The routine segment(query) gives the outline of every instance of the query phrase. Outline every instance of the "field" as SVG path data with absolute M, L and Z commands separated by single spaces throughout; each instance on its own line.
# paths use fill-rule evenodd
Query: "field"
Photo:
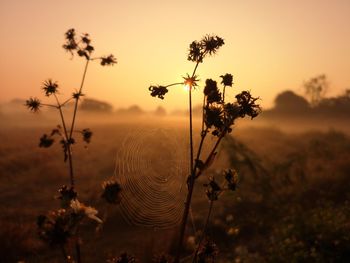
M 292 130 L 272 128 L 261 123 L 255 126 L 246 123 L 238 124 L 231 137 L 225 140 L 212 167 L 196 186 L 191 223 L 187 233 L 187 255 L 191 254 L 195 238 L 203 226 L 209 205 L 203 185 L 208 175 L 215 175 L 220 180 L 220 169 L 235 168 L 239 175 L 238 189 L 232 193 L 226 193 L 214 202 L 208 233 L 219 247 L 218 262 L 350 262 L 350 206 L 349 202 L 350 138 L 346 133 L 326 127 L 321 130 L 299 129 Z M 74 157 L 79 200 L 97 208 L 104 224 L 99 226 L 93 222 L 86 222 L 81 231 L 83 238 L 82 248 L 83 262 L 102 262 L 125 251 L 136 256 L 140 262 L 151 262 L 154 255 L 173 250 L 186 192 L 187 160 L 187 124 L 183 119 L 147 118 L 131 118 L 119 121 L 105 120 L 102 116 L 99 121 L 82 120 L 77 126 L 91 128 L 94 132 L 91 144 L 86 148 L 81 144 L 74 148 Z M 62 262 L 60 250 L 48 247 L 37 238 L 36 217 L 59 207 L 59 200 L 55 199 L 59 187 L 69 183 L 61 149 L 57 143 L 51 150 L 37 147 L 40 135 L 51 130 L 53 126 L 42 125 L 40 121 L 14 122 L 3 121 L 0 130 L 0 210 L 0 262 Z M 107 204 L 100 199 L 102 182 L 115 177 L 121 184 L 123 191 L 121 203 L 115 206 Z

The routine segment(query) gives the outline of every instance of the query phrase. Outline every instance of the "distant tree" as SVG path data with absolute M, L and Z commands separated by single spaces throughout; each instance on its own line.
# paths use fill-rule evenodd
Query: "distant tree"
M 137 105 L 133 105 L 129 107 L 126 112 L 130 114 L 142 114 L 145 112 Z
M 305 94 L 309 99 L 311 106 L 315 106 L 323 99 L 325 95 L 328 90 L 329 85 L 325 74 L 323 74 L 312 78 L 304 83 Z
M 324 114 L 328 114 L 334 116 L 350 116 L 350 90 L 348 89 L 344 91 L 344 93 L 336 97 L 327 98 L 322 100 L 314 109 L 318 112 Z
M 112 112 L 113 108 L 112 105 L 106 102 L 101 101 L 93 99 L 91 99 L 85 98 L 81 104 L 80 109 L 83 110 L 87 111 L 106 112 Z
M 283 92 L 278 95 L 277 96 L 275 100 L 275 110 L 281 112 L 285 113 L 290 112 L 290 113 L 297 112 L 301 112 L 305 111 L 309 108 L 309 104 L 307 100 L 303 97 L 296 94 L 292 91 L 287 90 Z
M 158 106 L 154 113 L 156 114 L 154 115 L 161 116 L 165 116 L 166 115 L 166 111 L 162 106 Z

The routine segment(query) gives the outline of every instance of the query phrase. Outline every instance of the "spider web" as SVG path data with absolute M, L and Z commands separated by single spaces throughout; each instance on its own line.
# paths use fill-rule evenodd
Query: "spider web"
M 127 135 L 122 144 L 117 154 L 116 163 L 115 176 L 122 186 L 120 210 L 124 218 L 129 224 L 134 225 L 151 227 L 159 229 L 164 229 L 173 227 L 178 224 L 181 220 L 184 204 L 185 194 L 187 190 L 186 183 L 188 165 L 186 149 L 183 136 L 171 130 L 159 129 L 141 130 L 135 131 Z

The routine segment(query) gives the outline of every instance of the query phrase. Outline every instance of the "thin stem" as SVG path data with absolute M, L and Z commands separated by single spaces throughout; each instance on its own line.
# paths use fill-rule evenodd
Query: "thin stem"
M 71 152 L 71 146 L 70 141 L 68 138 L 68 131 L 66 125 L 66 124 L 62 110 L 62 106 L 59 101 L 55 93 L 54 96 L 57 103 L 57 107 L 59 111 L 63 128 L 66 142 L 68 147 L 68 156 L 69 166 L 70 182 L 72 189 L 74 186 L 74 179 L 73 168 L 73 164 Z
M 60 105 L 63 106 L 73 99 L 73 97 L 71 97 L 65 101 Z
M 213 206 L 214 201 L 212 200 L 210 200 L 210 203 L 208 212 L 204 227 L 203 232 L 198 243 L 197 248 L 194 255 L 192 262 L 193 263 L 195 263 L 198 255 L 199 250 L 203 240 L 206 235 L 207 230 L 209 223 L 210 218 Z
M 79 242 L 77 239 L 75 249 L 76 249 L 76 253 L 77 263 L 81 263 L 81 252 Z
M 185 83 L 183 82 L 179 82 L 177 83 L 173 83 L 165 86 L 165 87 L 169 87 L 177 85 L 182 85 Z
M 44 106 L 57 108 L 57 106 L 55 105 L 42 103 L 40 105 Z
M 223 132 L 218 139 L 212 150 L 209 154 L 205 162 L 204 163 L 204 167 L 207 167 L 212 160 L 213 157 L 216 151 L 216 150 L 224 136 L 225 136 L 225 134 L 227 133 Z M 196 173 L 195 178 L 197 178 L 202 174 L 203 170 L 199 170 L 197 174 Z
M 225 91 L 226 85 L 224 85 L 223 90 L 223 103 L 225 103 Z
M 206 96 L 203 96 L 203 100 L 202 111 L 202 122 L 201 127 L 202 133 L 204 130 L 204 119 L 205 115 L 204 110 L 206 98 Z
M 69 135 L 69 139 L 73 138 L 72 137 L 72 135 L 74 128 L 75 122 L 77 111 L 78 106 L 79 96 L 74 100 L 76 100 L 75 103 L 73 115 L 72 121 L 70 134 Z M 79 91 L 78 93 L 81 94 L 85 79 L 87 70 L 89 63 L 90 60 L 88 59 L 86 62 L 82 79 Z
M 65 249 L 63 245 L 59 246 L 61 247 L 61 251 L 63 255 L 65 262 L 69 263 L 68 258 L 68 256 Z
M 190 141 L 190 171 L 191 173 L 189 179 L 190 179 L 188 183 L 188 191 L 186 199 L 184 211 L 181 224 L 180 231 L 180 235 L 174 263 L 179 263 L 181 250 L 182 250 L 182 246 L 186 228 L 189 212 L 191 205 L 192 196 L 195 183 L 195 171 L 197 164 L 193 164 L 193 136 L 192 113 L 192 87 L 190 87 L 189 92 L 189 113 L 190 125 L 189 129 Z M 203 53 L 201 57 L 197 62 L 194 69 L 192 74 L 192 78 L 194 77 L 199 64 L 203 57 L 204 57 L 205 53 Z M 203 144 L 204 136 L 202 136 L 201 146 Z M 197 151 L 197 156 L 199 156 L 201 151 Z
M 189 92 L 189 114 L 190 124 L 189 128 L 190 146 L 190 165 L 191 177 L 193 174 L 193 130 L 192 113 L 192 87 L 190 87 Z

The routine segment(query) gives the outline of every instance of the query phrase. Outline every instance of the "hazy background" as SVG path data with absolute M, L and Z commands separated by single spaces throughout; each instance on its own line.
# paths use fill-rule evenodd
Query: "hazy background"
M 88 1 L 0 0 L 0 32 L 2 41 L 0 45 L 0 102 L 8 101 L 15 97 L 26 98 L 30 96 L 40 96 L 40 86 L 45 79 L 52 78 L 58 81 L 63 95 L 70 95 L 72 89 L 77 88 L 80 82 L 84 63 L 81 59 L 69 60 L 70 56 L 62 48 L 64 31 L 73 27 L 79 32 L 86 32 L 91 35 L 97 56 L 112 53 L 117 57 L 119 64 L 110 68 L 102 68 L 96 64 L 89 68 L 85 89 L 90 97 L 108 101 L 116 107 L 125 107 L 135 104 L 141 104 L 144 109 L 153 109 L 160 104 L 170 110 L 187 107 L 182 102 L 186 96 L 186 92 L 180 88 L 175 87 L 166 101 L 155 100 L 149 96 L 148 85 L 153 84 L 165 84 L 181 81 L 181 77 L 192 71 L 193 63 L 186 61 L 186 55 L 189 43 L 209 33 L 216 34 L 224 38 L 226 43 L 215 58 L 209 58 L 200 68 L 198 73 L 202 81 L 209 77 L 218 79 L 221 74 L 228 72 L 234 74 L 235 90 L 248 89 L 262 98 L 261 104 L 265 108 L 270 107 L 276 94 L 283 90 L 291 89 L 302 94 L 302 82 L 317 74 L 326 73 L 330 82 L 331 88 L 328 95 L 337 95 L 344 89 L 350 86 L 350 51 L 350 2 L 346 0 L 331 1 L 321 0 L 297 1 L 279 1 L 275 0 L 257 1 L 207 1 L 162 1 L 158 0 L 140 1 L 122 1 L 118 0 Z M 195 96 L 198 101 L 201 96 Z

